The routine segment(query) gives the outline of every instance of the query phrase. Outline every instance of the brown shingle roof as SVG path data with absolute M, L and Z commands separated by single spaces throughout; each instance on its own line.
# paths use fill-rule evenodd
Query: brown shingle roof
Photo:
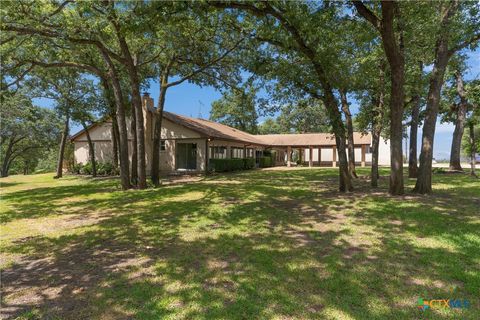
M 303 134 L 281 134 L 259 135 L 254 136 L 263 142 L 263 144 L 271 146 L 331 146 L 335 145 L 335 138 L 333 134 L 327 133 L 307 133 Z M 354 145 L 368 144 L 368 146 L 371 142 L 371 135 L 358 132 L 354 132 Z
M 333 134 L 327 133 L 284 134 L 257 135 L 253 135 L 231 127 L 212 121 L 201 119 L 188 117 L 165 111 L 163 113 L 164 118 L 190 129 L 197 132 L 206 137 L 217 139 L 227 140 L 259 145 L 286 147 L 287 146 L 331 146 L 335 145 L 335 139 Z M 371 141 L 371 135 L 357 132 L 354 132 L 354 141 L 355 145 L 366 144 L 370 145 Z M 84 131 L 83 129 L 71 137 L 72 141 L 82 134 Z M 103 121 L 93 123 L 92 128 Z M 150 113 L 155 111 L 149 108 Z
M 164 118 L 193 130 L 202 134 L 208 137 L 220 139 L 244 142 L 261 145 L 264 143 L 260 140 L 256 136 L 222 124 L 207 120 L 195 118 L 188 117 L 164 111 L 163 114 Z
M 184 126 L 209 137 L 220 139 L 230 140 L 262 145 L 275 146 L 331 146 L 335 145 L 335 138 L 333 134 L 327 133 L 284 134 L 257 135 L 253 135 L 231 127 L 212 121 L 201 119 L 188 117 L 164 111 L 164 117 L 169 120 Z M 370 145 L 371 141 L 371 135 L 354 131 L 354 145 L 366 144 Z

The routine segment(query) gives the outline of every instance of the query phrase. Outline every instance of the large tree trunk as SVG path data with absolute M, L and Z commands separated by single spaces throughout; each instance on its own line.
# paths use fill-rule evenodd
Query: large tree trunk
M 449 59 L 451 55 L 448 46 L 448 36 L 449 18 L 455 10 L 458 3 L 454 3 L 446 8 L 442 13 L 442 24 L 439 37 L 436 44 L 434 65 L 431 76 L 429 90 L 427 98 L 426 115 L 423 128 L 422 139 L 422 144 L 417 181 L 413 192 L 423 194 L 432 192 L 432 168 L 433 150 L 435 130 L 440 100 L 440 94 L 444 79 L 445 72 Z
M 102 55 L 108 66 L 108 76 L 111 81 L 111 85 L 116 108 L 116 117 L 119 133 L 119 150 L 120 172 L 120 176 L 122 188 L 124 190 L 131 188 L 130 179 L 128 143 L 127 126 L 125 115 L 125 109 L 123 95 L 120 83 L 115 68 L 115 66 L 108 55 L 104 50 L 101 50 Z M 110 83 L 105 80 L 103 82 L 107 92 L 110 93 Z
M 457 111 L 455 125 L 452 142 L 451 148 L 450 159 L 450 164 L 449 166 L 450 170 L 457 170 L 462 171 L 460 160 L 461 144 L 466 120 L 466 116 L 468 105 L 464 89 L 463 80 L 460 73 L 455 74 L 456 78 L 457 92 L 460 98 L 460 102 L 457 107 Z
M 476 151 L 477 153 L 476 146 L 476 139 L 474 129 L 474 125 L 473 121 L 470 121 L 469 126 L 469 140 L 471 147 L 471 151 L 470 155 L 471 161 L 471 170 L 470 174 L 475 177 L 477 176 L 475 171 L 476 165 Z
M 412 107 L 410 127 L 410 131 L 409 144 L 410 144 L 409 151 L 409 178 L 416 178 L 418 169 L 417 162 L 417 141 L 419 120 L 420 106 L 420 102 L 421 100 L 419 95 L 415 95 L 412 99 Z
M 161 130 L 163 114 L 165 99 L 167 88 L 164 84 L 168 81 L 168 78 L 162 77 L 158 105 L 157 109 L 155 113 L 155 121 L 154 134 L 152 155 L 151 174 L 152 181 L 155 186 L 159 186 L 160 184 L 159 176 L 160 166 L 160 152 L 161 134 Z
M 142 100 L 140 92 L 140 83 L 137 66 L 137 59 L 131 55 L 130 50 L 126 41 L 117 24 L 113 23 L 124 59 L 124 63 L 126 67 L 130 82 L 133 109 L 132 116 L 135 112 L 136 130 L 136 137 L 135 148 L 137 148 L 136 158 L 138 179 L 137 187 L 144 190 L 147 186 L 146 179 L 146 156 L 144 119 L 143 115 Z
M 89 147 L 89 151 L 90 161 L 92 165 L 92 176 L 95 177 L 97 176 L 96 164 L 95 155 L 95 148 L 93 143 L 89 132 L 88 127 L 83 121 L 82 124 L 82 125 L 85 131 Z
M 381 6 L 382 18 L 381 20 L 360 1 L 356 1 L 354 4 L 360 14 L 376 28 L 381 34 L 383 48 L 390 66 L 391 74 L 390 116 L 390 128 L 391 150 L 390 154 L 391 164 L 391 168 L 389 188 L 389 193 L 393 195 L 400 195 L 404 193 L 403 170 L 403 155 L 402 148 L 403 128 L 402 124 L 404 104 L 404 76 L 405 62 L 403 46 L 403 33 L 401 20 L 396 24 L 399 28 L 399 32 L 395 32 L 395 16 L 399 16 L 398 3 L 395 1 L 382 1 Z
M 353 187 L 351 179 L 348 168 L 348 164 L 346 150 L 346 140 L 345 129 L 338 106 L 330 86 L 326 83 L 324 83 L 322 88 L 326 89 L 325 94 L 323 99 L 327 109 L 331 123 L 332 128 L 335 135 L 336 143 L 337 150 L 339 158 L 339 191 L 342 192 L 353 191 Z
M 352 117 L 347 99 L 347 95 L 344 90 L 340 90 L 340 95 L 341 99 L 342 109 L 346 119 L 347 137 L 348 158 L 348 162 L 349 172 L 351 177 L 358 178 L 355 168 L 355 156 L 354 145 L 353 128 L 353 124 Z
M 144 189 L 147 187 L 146 178 L 146 159 L 145 136 L 144 119 L 143 112 L 142 103 L 139 86 L 138 79 L 133 79 L 132 82 L 132 100 L 135 112 L 136 132 L 137 164 L 138 183 L 137 186 L 140 189 Z M 136 78 L 136 73 L 134 77 Z
M 380 136 L 380 132 L 377 131 L 379 130 L 372 130 L 372 157 L 371 178 L 371 186 L 373 187 L 377 187 L 378 185 L 378 180 L 379 176 L 378 165 L 379 150 Z
M 131 184 L 137 186 L 138 182 L 138 176 L 137 155 L 138 151 L 137 140 L 137 134 L 136 125 L 137 123 L 136 118 L 136 114 L 135 110 L 132 110 L 131 111 L 131 121 L 130 126 L 131 124 L 132 145 L 131 166 Z M 133 109 L 136 107 L 132 106 Z
M 68 135 L 69 133 L 69 123 L 70 117 L 67 113 L 64 126 L 64 130 L 63 130 L 59 149 L 57 165 L 56 174 L 57 175 L 53 178 L 61 178 L 63 175 L 63 167 L 64 153 Z
M 392 2 L 382 2 L 382 12 L 383 20 L 381 26 L 382 42 L 391 70 L 390 118 L 391 156 L 390 154 L 391 169 L 389 185 L 389 193 L 393 195 L 400 195 L 404 193 L 403 169 L 403 154 L 402 150 L 403 128 L 402 124 L 404 105 L 404 93 L 405 61 L 403 52 L 402 35 L 400 35 L 400 43 L 397 43 L 397 36 L 394 30 L 394 19 L 396 8 L 396 3 Z
M 390 160 L 391 164 L 391 169 L 389 187 L 389 193 L 393 195 L 400 195 L 404 193 L 403 168 L 403 154 L 402 150 L 403 128 L 402 124 L 404 104 L 404 67 L 403 63 L 399 63 L 391 72 L 391 79 L 392 87 L 390 103 L 391 108 L 390 113 L 390 128 L 391 150 Z

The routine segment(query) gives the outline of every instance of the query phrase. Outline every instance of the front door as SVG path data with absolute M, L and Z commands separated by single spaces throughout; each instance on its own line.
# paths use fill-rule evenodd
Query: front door
M 197 170 L 197 143 L 177 143 L 176 148 L 176 169 L 185 170 Z
M 263 151 L 261 150 L 257 150 L 256 149 L 255 154 L 256 167 L 259 167 L 260 163 L 260 157 L 264 156 L 263 155 Z

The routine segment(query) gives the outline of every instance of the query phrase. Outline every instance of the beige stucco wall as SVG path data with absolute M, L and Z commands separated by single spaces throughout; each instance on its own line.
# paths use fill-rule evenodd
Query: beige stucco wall
M 379 160 L 378 158 L 379 165 L 384 166 L 390 166 L 390 140 L 386 140 L 382 138 L 380 139 L 379 148 Z
M 160 170 L 165 173 L 175 171 L 175 165 L 176 143 L 197 143 L 197 171 L 205 171 L 205 160 L 206 152 L 205 145 L 206 139 L 201 137 L 199 133 L 179 125 L 168 120 L 164 119 L 162 123 L 161 139 L 165 141 L 166 151 L 160 151 Z M 102 162 L 112 161 L 113 157 L 113 152 L 111 138 L 111 122 L 106 122 L 91 128 L 89 132 L 95 146 L 95 152 L 97 161 Z M 148 112 L 149 116 L 144 118 L 146 126 L 145 134 L 147 175 L 150 173 L 153 143 L 154 125 L 154 120 Z M 84 133 L 75 139 L 74 144 L 74 154 L 76 163 L 85 163 L 89 161 L 89 149 L 86 134 Z M 130 164 L 132 159 L 131 151 L 133 147 L 130 129 L 130 119 L 127 117 L 127 131 L 129 139 L 129 158 Z
M 101 162 L 111 162 L 113 159 L 113 153 L 112 146 L 110 141 L 94 141 L 94 144 L 96 161 Z M 79 141 L 74 143 L 74 150 L 75 162 L 84 164 L 90 160 L 89 157 L 90 156 L 88 142 L 84 141 Z
M 75 163 L 80 163 L 84 164 L 89 161 L 88 160 L 89 152 L 88 148 L 88 144 L 87 142 L 79 141 L 75 141 L 74 146 L 74 153 Z

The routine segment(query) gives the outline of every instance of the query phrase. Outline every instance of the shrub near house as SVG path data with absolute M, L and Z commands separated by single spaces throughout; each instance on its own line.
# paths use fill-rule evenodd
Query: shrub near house
M 210 171 L 219 172 L 236 171 L 240 170 L 251 169 L 255 167 L 255 158 L 234 158 L 232 159 L 211 159 L 209 163 L 209 167 Z
M 96 163 L 97 175 L 102 176 L 112 176 L 117 175 L 119 174 L 118 169 L 114 167 L 112 163 L 108 162 L 94 162 Z M 80 163 L 73 165 L 72 170 L 71 168 L 71 173 L 75 174 L 90 175 L 92 174 L 92 162 L 88 162 L 84 164 Z

